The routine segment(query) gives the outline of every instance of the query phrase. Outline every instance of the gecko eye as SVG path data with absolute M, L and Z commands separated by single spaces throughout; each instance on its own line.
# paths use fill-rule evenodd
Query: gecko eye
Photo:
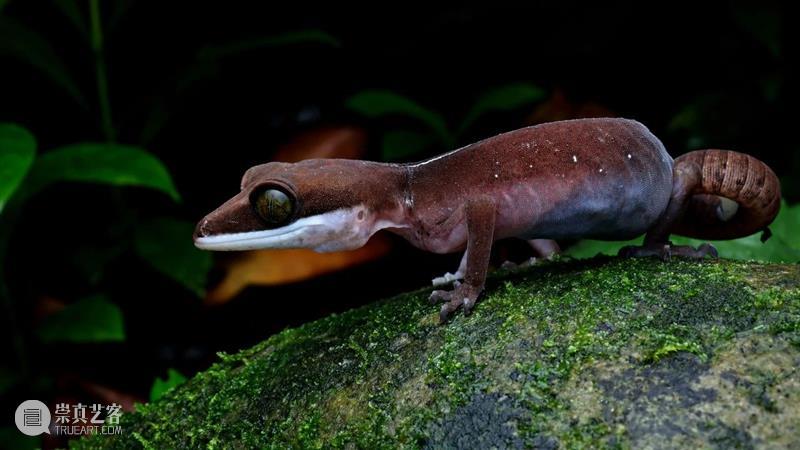
M 271 227 L 276 227 L 284 224 L 290 219 L 294 211 L 294 200 L 282 190 L 270 188 L 260 190 L 256 190 L 251 198 L 251 203 L 259 216 Z

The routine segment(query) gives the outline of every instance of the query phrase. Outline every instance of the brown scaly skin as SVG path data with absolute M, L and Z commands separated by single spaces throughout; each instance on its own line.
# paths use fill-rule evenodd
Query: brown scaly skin
M 335 222 L 337 226 L 295 237 L 258 241 L 245 248 L 307 247 L 322 250 L 357 248 L 374 232 L 383 228 L 400 235 L 419 248 L 436 253 L 466 251 L 458 275 L 465 279 L 450 291 L 435 290 L 430 299 L 444 301 L 439 318 L 444 321 L 461 306 L 469 313 L 483 289 L 493 241 L 514 236 L 529 241 L 534 248 L 553 249 L 547 239 L 629 239 L 647 232 L 644 246 L 623 249 L 622 254 L 632 256 L 657 255 L 665 259 L 673 255 L 700 258 L 717 253 L 709 244 L 695 248 L 671 246 L 667 238 L 673 232 L 703 239 L 728 239 L 747 235 L 765 228 L 775 218 L 780 204 L 780 187 L 774 173 L 761 162 L 749 156 L 726 150 L 700 150 L 672 160 L 659 140 L 638 122 L 624 119 L 583 119 L 549 123 L 508 132 L 416 164 L 391 164 L 346 160 L 309 160 L 293 164 L 271 163 L 249 169 L 242 181 L 242 192 L 203 219 L 198 225 L 194 239 L 200 248 L 229 250 L 243 247 L 226 247 L 211 243 L 218 237 L 260 234 L 266 227 L 250 203 L 251 196 L 266 185 L 279 186 L 296 202 L 293 218 L 275 232 L 292 231 L 307 221 Z M 717 196 L 729 198 L 739 204 L 733 215 Z

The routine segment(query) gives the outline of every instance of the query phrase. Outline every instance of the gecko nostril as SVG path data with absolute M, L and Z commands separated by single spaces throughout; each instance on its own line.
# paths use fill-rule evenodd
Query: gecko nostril
M 203 219 L 203 220 L 199 222 L 195 229 L 194 236 L 195 240 L 197 238 L 205 237 L 209 235 L 208 223 L 208 219 Z

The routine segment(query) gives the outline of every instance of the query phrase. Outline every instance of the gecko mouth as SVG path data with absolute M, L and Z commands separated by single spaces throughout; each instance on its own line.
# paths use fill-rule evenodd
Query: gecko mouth
M 307 248 L 322 252 L 359 248 L 374 231 L 368 221 L 364 220 L 363 206 L 353 208 L 344 208 L 317 215 L 301 218 L 290 224 L 279 228 L 272 229 L 220 234 L 208 236 L 196 236 L 194 242 L 196 247 L 204 250 L 225 251 L 266 249 Z
M 196 237 L 194 241 L 196 247 L 205 250 L 224 251 L 261 249 L 266 248 L 293 248 L 306 247 L 309 241 L 314 241 L 314 237 L 325 233 L 326 223 L 319 215 L 300 219 L 287 226 L 274 229 L 222 234 L 200 237 Z

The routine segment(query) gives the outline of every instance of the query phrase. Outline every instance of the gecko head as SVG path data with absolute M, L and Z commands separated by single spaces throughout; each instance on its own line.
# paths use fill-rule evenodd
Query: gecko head
M 294 163 L 274 162 L 253 167 L 246 172 L 242 179 L 240 192 L 201 220 L 195 229 L 194 242 L 198 248 L 209 250 L 237 250 L 295 248 L 308 248 L 322 252 L 360 248 L 378 228 L 381 211 L 385 210 L 393 197 L 391 190 L 392 178 L 387 166 L 364 161 L 328 159 L 313 159 Z

